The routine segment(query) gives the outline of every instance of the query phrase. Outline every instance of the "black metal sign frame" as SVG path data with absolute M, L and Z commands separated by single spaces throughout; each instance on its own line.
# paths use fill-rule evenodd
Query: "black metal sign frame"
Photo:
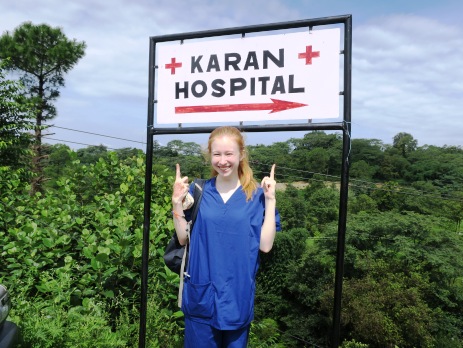
M 233 35 L 245 35 L 251 33 L 319 26 L 339 24 L 344 24 L 344 44 L 341 52 L 344 56 L 343 70 L 344 74 L 343 87 L 343 121 L 331 123 L 308 123 L 265 125 L 240 125 L 236 127 L 245 132 L 271 132 L 321 130 L 337 130 L 343 132 L 342 170 L 341 174 L 336 265 L 331 345 L 334 347 L 340 347 L 340 327 L 342 284 L 344 269 L 344 259 L 349 171 L 349 163 L 351 139 L 351 89 L 352 47 L 352 15 L 346 15 L 260 25 L 240 27 L 216 30 L 192 32 L 179 34 L 150 37 L 149 56 L 149 82 L 146 159 L 143 238 L 142 253 L 141 288 L 140 320 L 139 335 L 139 348 L 144 348 L 146 339 L 146 325 L 149 251 L 150 217 L 154 135 L 211 133 L 216 127 L 190 127 L 158 128 L 154 125 L 155 87 L 156 55 L 156 43 Z

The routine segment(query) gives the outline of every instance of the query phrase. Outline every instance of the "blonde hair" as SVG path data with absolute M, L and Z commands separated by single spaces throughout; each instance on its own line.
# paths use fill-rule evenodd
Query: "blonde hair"
M 243 135 L 237 128 L 229 126 L 217 127 L 210 135 L 208 142 L 208 155 L 210 160 L 211 153 L 211 149 L 213 141 L 220 137 L 227 136 L 233 139 L 237 144 L 239 148 L 240 154 L 240 161 L 238 169 L 238 174 L 239 178 L 242 188 L 246 195 L 246 200 L 249 201 L 252 197 L 253 192 L 257 189 L 258 185 L 256 181 L 253 176 L 253 172 L 249 164 L 248 155 L 245 144 Z M 218 175 L 217 171 L 211 166 L 211 175 L 216 176 Z

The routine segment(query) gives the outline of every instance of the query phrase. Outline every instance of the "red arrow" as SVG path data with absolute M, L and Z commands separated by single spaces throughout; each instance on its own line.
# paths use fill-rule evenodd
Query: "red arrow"
M 272 102 L 271 103 L 239 104 L 210 105 L 197 106 L 193 106 L 175 107 L 175 114 L 186 113 L 218 112 L 246 111 L 272 110 L 270 113 L 278 112 L 286 110 L 301 107 L 309 105 L 300 103 L 285 101 L 271 98 Z

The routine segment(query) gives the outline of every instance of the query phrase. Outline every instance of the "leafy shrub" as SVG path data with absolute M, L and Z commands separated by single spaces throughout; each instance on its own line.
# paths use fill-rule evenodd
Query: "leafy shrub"
M 13 314 L 23 333 L 25 346 L 38 347 L 52 346 L 65 347 L 79 339 L 79 346 L 84 347 L 88 335 L 88 346 L 101 347 L 134 346 L 138 339 L 138 331 L 140 296 L 140 276 L 143 232 L 144 170 L 143 158 L 135 157 L 122 163 L 114 153 L 109 153 L 106 160 L 100 159 L 95 165 L 83 166 L 75 162 L 73 175 L 56 181 L 58 189 L 29 196 L 29 185 L 21 181 L 18 175 L 5 171 L 0 172 L 0 237 L 3 242 L 0 252 L 0 281 L 9 288 L 16 310 Z M 150 278 L 150 308 L 158 317 L 150 322 L 150 329 L 161 341 L 163 346 L 170 346 L 168 339 L 174 342 L 179 341 L 182 319 L 176 312 L 176 288 L 179 277 L 165 268 L 161 257 L 165 246 L 173 230 L 170 211 L 171 179 L 163 176 L 153 176 L 149 274 Z M 91 338 L 97 332 L 101 337 L 101 342 Z M 165 331 L 166 338 L 160 338 Z

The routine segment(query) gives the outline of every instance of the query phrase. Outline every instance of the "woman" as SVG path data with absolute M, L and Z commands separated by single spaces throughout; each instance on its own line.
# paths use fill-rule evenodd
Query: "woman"
M 259 263 L 259 251 L 269 252 L 272 248 L 279 219 L 276 209 L 274 170 L 276 165 L 272 166 L 270 176 L 263 179 L 260 188 L 254 179 L 252 171 L 249 165 L 243 137 L 239 130 L 233 127 L 219 127 L 210 134 L 208 148 L 212 169 L 212 178 L 206 181 L 199 210 L 191 236 L 188 267 L 185 273 L 182 310 L 185 315 L 185 347 L 246 347 L 251 322 L 253 318 L 255 283 L 255 278 Z M 181 177 L 178 163 L 172 198 L 174 223 L 179 242 L 184 245 L 187 241 L 187 223 L 190 211 L 182 211 L 182 202 L 189 190 L 188 177 Z

